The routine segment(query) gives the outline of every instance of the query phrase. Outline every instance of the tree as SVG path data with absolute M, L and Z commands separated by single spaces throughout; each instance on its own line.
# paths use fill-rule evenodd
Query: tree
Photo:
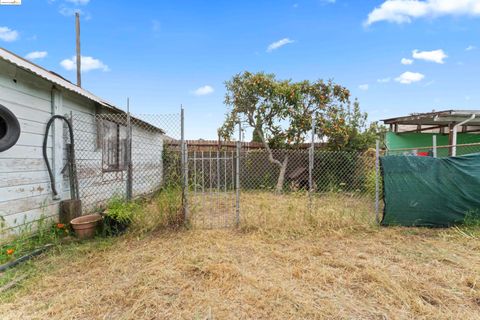
M 368 117 L 367 113 L 361 112 L 358 100 L 355 100 L 352 107 L 348 104 L 342 112 L 343 114 L 341 118 L 345 121 L 338 121 L 333 127 L 328 125 L 326 130 L 321 128 L 317 131 L 322 141 L 326 141 L 326 145 L 329 150 L 338 151 L 338 150 L 347 151 L 365 151 L 372 147 L 374 147 L 377 139 L 382 139 L 386 132 L 386 127 L 378 124 L 377 122 L 368 123 L 367 119 Z
M 269 161 L 278 166 L 280 170 L 275 190 L 280 193 L 283 188 L 288 160 L 288 154 L 284 155 L 282 160 L 275 156 L 272 149 L 277 148 L 289 149 L 294 148 L 304 141 L 311 128 L 313 115 L 317 118 L 322 128 L 322 135 L 337 137 L 331 133 L 344 129 L 340 124 L 345 121 L 344 116 L 344 104 L 349 104 L 350 93 L 346 88 L 336 84 L 332 81 L 324 82 L 320 80 L 312 83 L 310 81 L 294 82 L 290 80 L 279 80 L 272 74 L 244 72 L 236 75 L 226 83 L 227 92 L 225 98 L 225 104 L 230 107 L 223 125 L 219 130 L 219 135 L 226 139 L 231 137 L 235 129 L 235 124 L 240 121 L 254 130 L 254 138 L 262 142 L 268 154 Z

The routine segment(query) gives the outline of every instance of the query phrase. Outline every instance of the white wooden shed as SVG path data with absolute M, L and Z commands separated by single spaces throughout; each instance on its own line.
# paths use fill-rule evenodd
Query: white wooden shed
M 66 132 L 63 123 L 55 121 L 49 134 L 47 153 L 53 168 L 56 189 L 59 193 L 58 199 L 53 197 L 46 165 L 42 155 L 42 146 L 47 122 L 54 115 L 64 115 L 72 118 L 75 134 L 80 197 L 83 203 L 84 211 L 92 209 L 100 203 L 104 203 L 114 195 L 124 193 L 126 183 L 125 166 L 122 159 L 123 123 L 111 120 L 125 118 L 125 112 L 102 99 L 75 85 L 58 75 L 26 60 L 0 47 L 0 104 L 12 112 L 18 119 L 20 126 L 20 135 L 16 144 L 0 154 L 0 238 L 31 228 L 40 218 L 58 219 L 59 201 L 70 197 L 68 179 L 62 171 L 66 160 Z M 132 163 L 136 162 L 142 164 L 133 173 L 133 195 L 139 195 L 157 190 L 162 182 L 162 159 L 164 131 L 138 118 L 132 118 Z M 113 144 L 117 147 L 113 150 L 109 146 Z

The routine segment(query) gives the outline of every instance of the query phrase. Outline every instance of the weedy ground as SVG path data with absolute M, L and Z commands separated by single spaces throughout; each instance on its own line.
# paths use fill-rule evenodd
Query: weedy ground
M 242 217 L 240 227 L 221 229 L 179 228 L 173 213 L 165 215 L 168 210 L 175 212 L 179 209 L 166 199 L 145 206 L 147 216 L 140 216 L 129 234 L 113 239 L 99 239 L 58 248 L 19 268 L 9 271 L 10 278 L 26 273 L 30 276 L 18 287 L 0 295 L 0 314 L 2 319 L 337 319 L 480 319 L 480 228 L 475 225 L 446 229 L 406 228 L 380 228 L 373 223 L 371 200 L 332 196 L 317 197 L 310 212 L 306 196 L 301 194 L 275 195 L 267 193 L 242 193 Z M 145 225 L 148 220 L 165 221 L 163 217 L 168 217 L 167 222 Z M 191 215 L 206 215 L 198 210 Z

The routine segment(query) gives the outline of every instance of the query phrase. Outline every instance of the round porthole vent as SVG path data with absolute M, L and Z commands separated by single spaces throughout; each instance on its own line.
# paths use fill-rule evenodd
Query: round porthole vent
M 16 116 L 8 109 L 2 105 L 0 105 L 0 152 L 6 151 L 16 144 L 19 138 L 21 130 L 20 129 L 20 125 L 18 120 Z

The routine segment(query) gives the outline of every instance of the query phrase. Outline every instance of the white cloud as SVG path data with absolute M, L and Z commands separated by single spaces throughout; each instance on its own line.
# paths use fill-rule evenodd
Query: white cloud
M 193 94 L 197 96 L 203 96 L 211 94 L 214 92 L 214 88 L 213 87 L 209 85 L 205 85 L 205 86 L 200 87 L 192 92 L 194 93 Z
M 7 41 L 5 42 L 10 42 L 14 41 L 18 38 L 19 34 L 16 30 L 13 30 L 7 27 L 0 27 L 0 40 Z
M 380 83 L 387 83 L 391 81 L 391 79 L 392 78 L 389 77 L 385 78 L 377 79 L 377 82 Z
M 76 5 L 86 5 L 91 1 L 89 0 L 66 0 L 64 1 L 69 2 Z
M 414 61 L 410 59 L 404 58 L 401 59 L 401 64 L 405 65 L 409 65 L 413 64 Z
M 361 90 L 366 91 L 369 89 L 369 85 L 367 84 L 362 84 L 361 86 L 360 84 L 358 88 Z
M 86 72 L 94 70 L 110 71 L 109 67 L 99 60 L 89 56 L 82 56 L 81 59 L 81 68 L 82 72 Z M 74 70 L 76 70 L 76 56 L 74 56 L 70 59 L 65 59 L 60 62 L 60 65 L 65 69 L 69 71 Z
M 425 83 L 424 87 L 428 87 L 434 84 L 436 82 L 434 80 L 430 80 L 432 81 L 427 81 L 429 82 Z
M 403 73 L 398 77 L 394 80 L 402 84 L 409 84 L 423 80 L 425 77 L 422 73 L 411 72 L 408 71 Z
M 29 53 L 24 57 L 27 59 L 32 60 L 45 58 L 48 54 L 46 51 L 34 51 Z
M 415 59 L 423 60 L 440 64 L 444 64 L 444 59 L 448 57 L 442 49 L 437 49 L 439 50 L 427 51 L 423 51 L 413 50 L 412 53 L 412 57 Z
M 475 16 L 480 16 L 480 0 L 387 0 L 370 12 L 365 23 L 367 26 L 380 21 L 385 21 L 397 23 L 410 23 L 413 19 L 427 17 L 431 18 L 449 15 L 462 16 L 460 15 Z
M 267 51 L 267 52 L 271 52 L 284 46 L 288 44 L 294 43 L 294 41 L 288 38 L 285 38 L 278 41 L 272 43 L 268 46 Z
M 465 51 L 471 51 L 476 49 L 476 47 L 472 45 L 469 45 L 466 49 L 465 47 Z

